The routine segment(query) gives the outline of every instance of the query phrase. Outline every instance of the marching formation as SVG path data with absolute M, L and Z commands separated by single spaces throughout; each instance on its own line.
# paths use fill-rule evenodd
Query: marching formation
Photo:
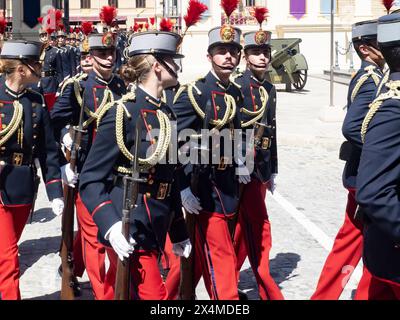
M 18 242 L 28 219 L 33 213 L 41 172 L 53 213 L 62 216 L 61 260 L 58 272 L 62 278 L 61 299 L 71 300 L 81 295 L 79 279 L 86 270 L 95 300 L 153 300 L 196 299 L 195 288 L 202 277 L 211 300 L 248 299 L 238 288 L 239 272 L 247 257 L 257 282 L 260 300 L 284 300 L 283 295 L 269 272 L 269 253 L 272 245 L 271 230 L 265 199 L 267 191 L 274 192 L 278 166 L 276 105 L 277 101 L 276 88 L 265 79 L 271 58 L 271 32 L 265 31 L 262 26 L 268 15 L 267 7 L 255 7 L 253 14 L 260 28 L 244 34 L 230 23 L 230 16 L 238 7 L 238 0 L 221 0 L 227 23 L 209 30 L 205 51 L 210 67 L 203 77 L 183 85 L 178 80 L 183 57 L 181 50 L 187 30 L 200 20 L 207 7 L 199 0 L 190 0 L 183 33 L 175 32 L 171 21 L 163 18 L 159 30 L 140 30 L 136 26 L 128 33 L 121 32 L 115 22 L 116 8 L 105 5 L 99 13 L 104 29 L 96 31 L 90 21 L 65 34 L 61 11 L 52 9 L 41 19 L 40 42 L 3 39 L 0 59 L 0 300 L 21 299 L 19 284 Z M 398 103 L 400 95 L 400 14 L 392 13 L 375 20 L 356 23 L 352 30 L 353 45 L 363 64 L 350 83 L 343 132 L 347 140 L 341 147 L 340 158 L 346 162 L 343 174 L 343 185 L 349 191 L 345 219 L 323 268 L 316 290 L 311 299 L 338 299 L 344 288 L 346 266 L 356 267 L 362 257 L 364 262 L 364 271 L 354 299 L 400 299 L 400 236 L 399 232 L 400 206 L 398 192 L 400 148 L 400 116 Z M 239 72 L 238 67 L 243 56 L 246 68 Z

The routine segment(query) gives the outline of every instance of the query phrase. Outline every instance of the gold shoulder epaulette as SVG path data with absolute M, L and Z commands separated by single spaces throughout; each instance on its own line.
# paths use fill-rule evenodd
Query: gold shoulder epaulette
M 368 130 L 368 127 L 371 121 L 382 105 L 385 100 L 391 99 L 395 99 L 400 100 L 400 81 L 389 81 L 384 85 L 389 89 L 386 93 L 382 93 L 369 105 L 369 110 L 363 121 L 361 129 L 361 137 L 362 143 L 364 143 L 366 134 Z
M 181 85 L 177 91 L 173 99 L 173 104 L 175 104 L 178 99 L 183 92 L 187 89 L 188 85 L 186 83 L 185 85 Z

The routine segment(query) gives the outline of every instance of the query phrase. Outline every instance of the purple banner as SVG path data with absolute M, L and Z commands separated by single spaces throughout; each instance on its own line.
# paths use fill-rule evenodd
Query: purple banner
M 300 19 L 305 15 L 306 11 L 306 0 L 290 0 L 290 14 L 294 16 L 295 18 L 299 20 Z

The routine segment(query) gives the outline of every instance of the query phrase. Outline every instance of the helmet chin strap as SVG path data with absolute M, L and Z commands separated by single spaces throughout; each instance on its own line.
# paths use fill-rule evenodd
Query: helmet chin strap
M 228 70 L 232 72 L 234 71 L 236 67 L 240 64 L 241 56 L 241 51 L 239 54 L 238 61 L 236 65 L 237 66 L 231 67 L 226 67 L 219 65 L 216 63 L 215 63 L 213 59 L 211 61 L 214 68 L 214 70 L 216 66 L 217 67 L 222 70 Z
M 178 78 L 178 76 L 177 72 L 176 72 L 164 61 L 160 58 L 156 57 L 155 57 L 157 61 L 158 62 L 166 69 L 168 73 L 176 79 Z
M 267 65 L 266 67 L 252 63 L 253 62 L 248 61 L 248 64 L 256 68 L 266 68 L 269 66 Z
M 30 68 L 31 73 L 36 77 L 40 79 L 41 77 L 41 75 L 37 73 L 35 69 L 27 63 L 26 62 L 22 62 L 24 65 L 28 67 L 29 70 Z
M 91 57 L 97 62 L 98 66 L 99 65 L 103 68 L 108 69 L 112 69 L 113 67 L 113 65 L 109 66 L 107 66 L 103 64 L 94 56 Z

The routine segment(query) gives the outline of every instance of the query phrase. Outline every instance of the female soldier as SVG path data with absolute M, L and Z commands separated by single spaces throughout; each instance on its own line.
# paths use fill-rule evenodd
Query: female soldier
M 174 173 L 176 166 L 164 161 L 171 139 L 171 121 L 174 117 L 172 110 L 161 101 L 163 89 L 177 84 L 177 66 L 172 58 L 181 56 L 176 53 L 179 36 L 175 33 L 154 31 L 134 35 L 129 50 L 129 60 L 124 72 L 125 79 L 136 83 L 136 89 L 127 94 L 114 105 L 103 118 L 97 132 L 97 136 L 81 173 L 80 193 L 83 201 L 98 227 L 101 241 L 111 245 L 121 260 L 131 254 L 131 285 L 134 290 L 134 297 L 138 299 L 151 299 L 158 300 L 167 298 L 167 293 L 158 268 L 158 255 L 163 251 L 167 230 L 169 233 L 175 254 L 188 256 L 191 248 L 181 210 L 173 210 L 174 197 L 179 194 L 178 188 L 171 188 Z M 130 243 L 121 234 L 122 227 L 121 219 L 123 190 L 122 176 L 130 173 L 130 163 L 133 158 L 131 151 L 135 143 L 134 135 L 137 118 L 142 120 L 142 140 L 139 152 L 140 176 L 147 181 L 139 184 L 139 194 L 135 209 L 131 212 Z
M 5 42 L 0 57 L 1 71 L 4 75 L 0 81 L 0 299 L 20 299 L 19 282 L 18 242 L 34 202 L 36 170 L 34 163 L 36 158 L 39 160 L 48 196 L 52 203 L 52 211 L 58 215 L 62 213 L 64 207 L 57 147 L 55 141 L 44 99 L 42 95 L 28 88 L 32 84 L 39 82 L 41 66 L 39 60 L 42 44 L 38 42 L 16 40 Z

